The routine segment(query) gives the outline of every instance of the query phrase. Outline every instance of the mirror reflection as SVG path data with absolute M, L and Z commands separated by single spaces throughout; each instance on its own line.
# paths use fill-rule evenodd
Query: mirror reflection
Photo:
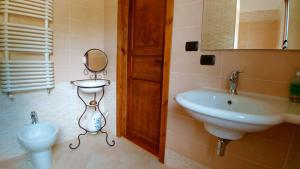
M 201 47 L 203 50 L 226 49 L 293 49 L 300 50 L 300 38 L 296 38 L 300 36 L 300 0 L 217 0 L 204 0 L 202 40 Z
M 287 49 L 295 49 L 300 50 L 300 12 L 300 0 L 289 0 L 289 14 L 288 31 L 288 36 Z
M 283 40 L 284 22 L 284 17 L 285 13 L 284 12 L 285 7 L 282 0 L 269 0 L 265 1 L 249 0 L 241 0 L 240 3 L 239 19 L 237 23 L 238 24 L 238 28 L 237 49 L 280 49 L 282 45 Z
M 83 58 L 84 63 L 87 69 L 92 72 L 98 72 L 102 71 L 106 68 L 108 60 L 106 54 L 102 51 L 98 49 L 89 49 L 85 54 Z

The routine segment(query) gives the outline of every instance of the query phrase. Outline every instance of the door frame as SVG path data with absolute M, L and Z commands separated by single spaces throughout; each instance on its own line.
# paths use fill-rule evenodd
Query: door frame
M 117 107 L 117 136 L 120 137 L 125 136 L 126 132 L 126 125 L 127 103 L 127 71 L 128 43 L 128 30 L 129 4 L 129 0 L 118 0 L 118 13 L 117 36 L 117 93 L 116 97 Z M 174 4 L 174 0 L 166 0 L 166 18 L 165 23 L 164 46 L 163 73 L 162 78 L 161 118 L 160 127 L 160 136 L 159 153 L 158 157 L 160 162 L 164 163 L 166 137 L 167 117 L 168 106 L 169 90 L 170 67 L 170 63 L 172 40 L 173 14 Z

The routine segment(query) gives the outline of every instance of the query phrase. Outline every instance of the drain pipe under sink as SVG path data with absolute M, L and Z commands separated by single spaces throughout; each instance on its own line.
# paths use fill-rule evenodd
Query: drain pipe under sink
M 231 140 L 220 138 L 218 138 L 217 149 L 217 155 L 222 157 L 223 156 L 224 156 L 226 148 L 226 147 Z

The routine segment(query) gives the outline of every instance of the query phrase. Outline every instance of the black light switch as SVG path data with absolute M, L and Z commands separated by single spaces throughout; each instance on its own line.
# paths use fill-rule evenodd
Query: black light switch
M 189 41 L 191 42 L 186 42 L 185 49 L 187 51 L 198 51 L 198 41 Z
M 215 63 L 215 55 L 201 55 L 200 62 L 201 65 L 214 65 Z

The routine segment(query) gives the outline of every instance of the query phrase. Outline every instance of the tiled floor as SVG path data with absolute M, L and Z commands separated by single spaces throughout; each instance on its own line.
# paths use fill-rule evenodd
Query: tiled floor
M 53 164 L 52 169 L 168 169 L 158 161 L 156 157 L 137 146 L 133 144 L 124 138 L 116 139 L 116 145 L 112 147 L 107 146 L 103 135 L 89 135 L 84 137 L 83 135 L 81 145 L 77 150 L 69 150 L 68 145 L 72 142 L 67 142 L 63 144 L 57 145 L 53 147 Z M 28 157 L 24 155 L 14 159 L 0 162 L 0 169 L 31 169 L 33 168 Z M 75 139 L 72 143 L 77 143 Z

